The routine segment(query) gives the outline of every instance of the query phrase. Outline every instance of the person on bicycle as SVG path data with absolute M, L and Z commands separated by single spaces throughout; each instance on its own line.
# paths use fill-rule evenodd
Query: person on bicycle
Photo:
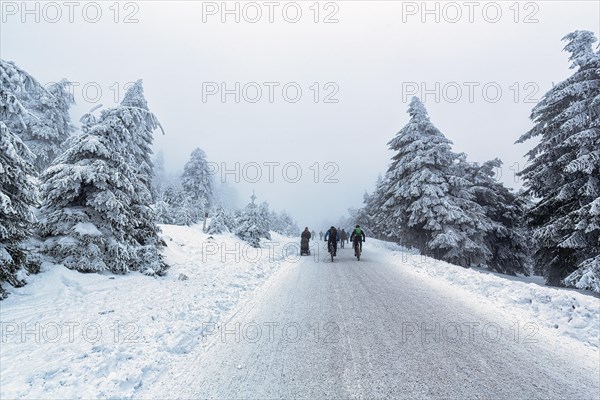
M 328 250 L 331 245 L 331 247 L 333 251 L 333 255 L 336 256 L 337 248 L 337 242 L 339 239 L 336 228 L 332 225 L 329 230 L 325 233 L 324 237 L 324 241 L 328 241 Z
M 356 225 L 355 229 L 351 232 L 350 240 L 353 244 L 353 248 L 359 244 L 360 242 L 360 252 L 362 252 L 362 242 L 365 242 L 366 235 L 359 225 Z

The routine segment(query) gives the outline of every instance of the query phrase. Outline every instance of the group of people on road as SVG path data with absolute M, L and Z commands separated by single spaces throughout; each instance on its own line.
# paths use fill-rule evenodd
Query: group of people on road
M 353 230 L 352 228 L 350 236 L 344 229 L 337 229 L 332 225 L 324 234 L 321 230 L 319 233 L 319 239 L 328 242 L 328 249 L 332 250 L 335 257 L 337 253 L 337 243 L 340 242 L 341 248 L 344 248 L 344 243 L 351 242 L 356 246 L 356 245 L 360 246 L 360 250 L 362 253 L 362 243 L 365 242 L 366 236 L 364 232 L 358 224 Z M 313 229 L 312 234 L 306 226 L 301 235 L 302 240 L 306 243 L 307 241 L 316 236 L 316 234 Z
M 324 240 L 328 242 L 328 247 L 335 257 L 337 254 L 337 242 L 339 241 L 343 249 L 344 243 L 348 241 L 352 242 L 354 246 L 360 246 L 360 250 L 362 253 L 362 243 L 365 242 L 366 236 L 364 232 L 357 224 L 348 238 L 347 232 L 343 228 L 338 235 L 338 230 L 333 225 L 328 229 L 324 236 Z

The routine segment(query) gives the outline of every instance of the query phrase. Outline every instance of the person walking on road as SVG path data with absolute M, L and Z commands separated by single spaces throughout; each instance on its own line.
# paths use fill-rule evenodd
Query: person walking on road
M 340 242 L 341 248 L 344 248 L 345 243 L 348 239 L 348 236 L 345 230 L 342 227 L 340 234 Z

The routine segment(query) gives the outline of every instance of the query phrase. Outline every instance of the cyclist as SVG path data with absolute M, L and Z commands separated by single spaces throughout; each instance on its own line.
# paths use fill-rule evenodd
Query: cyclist
M 339 239 L 336 228 L 332 225 L 329 230 L 325 233 L 324 237 L 324 241 L 328 241 L 328 248 L 329 250 L 330 246 L 333 251 L 333 256 L 336 256 L 337 248 L 337 242 Z
M 350 240 L 353 244 L 353 248 L 357 248 L 354 246 L 360 246 L 360 252 L 362 252 L 362 242 L 365 242 L 365 238 L 366 238 L 364 231 L 361 229 L 359 225 L 356 225 L 355 229 L 351 232 Z

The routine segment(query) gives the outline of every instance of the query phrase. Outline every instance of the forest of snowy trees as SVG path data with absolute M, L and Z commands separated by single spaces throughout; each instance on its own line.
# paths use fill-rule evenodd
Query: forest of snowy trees
M 597 39 L 590 31 L 576 31 L 564 37 L 574 72 L 568 79 L 554 86 L 534 108 L 531 114 L 534 127 L 518 139 L 519 144 L 535 137 L 540 140 L 527 155 L 529 162 L 520 175 L 524 180 L 524 190 L 515 193 L 494 179 L 494 173 L 503 163 L 497 159 L 481 163 L 469 162 L 466 155 L 452 151 L 452 142 L 432 123 L 423 103 L 417 98 L 413 98 L 408 109 L 410 120 L 387 145 L 395 154 L 385 175 L 379 179 L 373 194 L 365 194 L 364 208 L 351 211 L 351 218 L 360 223 L 375 236 L 396 241 L 430 256 L 462 266 L 480 265 L 505 274 L 542 274 L 549 285 L 565 285 L 600 292 L 600 53 L 592 48 Z
M 207 234 L 231 233 L 254 246 L 260 246 L 261 239 L 270 240 L 272 231 L 289 236 L 298 235 L 299 227 L 287 213 L 273 212 L 265 201 L 257 205 L 255 194 L 243 209 L 231 209 L 218 197 L 205 152 L 200 147 L 193 150 L 180 176 L 167 176 L 161 153 L 152 158 L 153 133 L 162 126 L 147 104 L 140 80 L 130 87 L 117 107 L 91 111 L 82 117 L 80 128 L 73 126 L 69 111 L 74 102 L 67 79 L 45 87 L 16 64 L 0 59 L 0 283 L 22 287 L 28 274 L 38 273 L 43 259 L 83 272 L 105 271 L 120 274 L 136 271 L 153 276 L 166 274 L 167 268 L 161 254 L 162 241 L 158 224 L 191 225 L 208 221 Z M 514 133 L 520 144 L 535 138 L 535 146 L 527 153 L 529 164 L 520 172 L 525 188 L 516 193 L 494 178 L 502 163 L 499 159 L 482 162 L 469 161 L 466 154 L 454 151 L 450 140 L 433 124 L 423 103 L 415 96 L 408 106 L 409 122 L 387 143 L 394 154 L 387 172 L 378 180 L 374 192 L 365 196 L 363 208 L 351 212 L 352 223 L 358 222 L 372 235 L 413 247 L 427 255 L 466 267 L 477 265 L 505 274 L 542 274 L 549 285 L 564 285 L 600 292 L 600 53 L 593 48 L 597 38 L 589 31 L 576 31 L 564 37 L 574 73 L 548 91 L 532 111 L 533 128 L 527 133 Z M 0 284 L 0 298 L 7 294 Z
M 253 201 L 242 210 L 231 210 L 224 207 L 216 196 L 205 153 L 199 147 L 193 151 L 180 177 L 167 179 L 162 158 L 152 158 L 153 133 L 161 127 L 157 118 L 150 110 L 143 93 L 142 82 L 138 81 L 130 87 L 117 107 L 91 111 L 81 117 L 81 127 L 77 129 L 72 124 L 69 111 L 74 102 L 67 79 L 45 87 L 16 64 L 0 59 L 0 282 L 16 287 L 24 285 L 26 275 L 39 272 L 42 259 L 83 272 L 107 271 L 120 274 L 136 271 L 149 275 L 164 275 L 168 267 L 161 253 L 162 241 L 158 224 L 192 225 L 212 216 L 207 231 L 212 234 L 230 232 L 256 246 L 273 231 L 286 235 L 297 235 L 299 230 L 295 223 L 285 212 L 280 214 L 270 210 L 266 201 L 256 206 Z M 6 290 L 0 285 L 0 300 L 6 296 Z

